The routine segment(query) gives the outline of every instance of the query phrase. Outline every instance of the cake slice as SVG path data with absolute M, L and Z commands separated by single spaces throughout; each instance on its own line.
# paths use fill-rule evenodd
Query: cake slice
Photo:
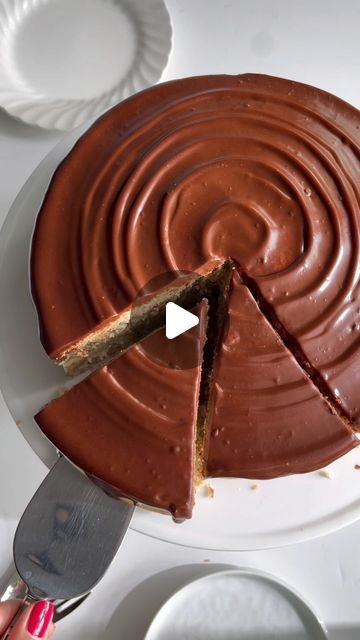
M 47 276 L 41 270 L 41 256 L 33 249 L 32 258 L 32 290 L 39 314 L 41 340 L 48 355 L 64 368 L 68 375 L 75 376 L 81 373 L 92 371 L 109 362 L 126 351 L 127 349 L 164 325 L 166 303 L 173 302 L 188 309 L 192 308 L 204 298 L 209 297 L 215 288 L 228 279 L 233 266 L 231 260 L 210 259 L 193 272 L 171 271 L 162 274 L 150 280 L 134 298 L 131 304 L 125 304 L 124 292 L 120 297 L 117 308 L 112 307 L 98 314 L 90 312 L 90 304 L 86 314 L 80 296 L 74 303 L 64 306 L 64 293 L 60 285 L 49 290 L 45 299 L 38 295 L 39 281 L 43 285 Z M 55 313 L 61 304 L 61 313 Z M 98 303 L 100 309 L 102 301 L 100 296 Z
M 228 476 L 258 479 L 311 471 L 329 463 L 357 445 L 359 441 L 347 425 L 337 414 L 306 374 L 260 310 L 250 291 L 235 274 L 229 302 L 229 327 L 218 356 L 216 367 L 216 380 L 212 395 L 213 414 L 208 417 L 208 435 L 204 453 L 207 476 Z
M 42 431 L 61 453 L 109 492 L 160 509 L 170 511 L 176 520 L 190 518 L 194 499 L 196 468 L 196 434 L 202 357 L 206 333 L 208 304 L 203 300 L 195 310 L 201 320 L 198 326 L 171 341 L 167 340 L 163 330 L 144 340 L 108 366 L 104 367 L 43 408 L 34 418 Z M 172 359 L 185 355 L 191 356 L 187 369 L 184 361 L 179 369 Z M 154 348 L 160 359 L 154 356 Z

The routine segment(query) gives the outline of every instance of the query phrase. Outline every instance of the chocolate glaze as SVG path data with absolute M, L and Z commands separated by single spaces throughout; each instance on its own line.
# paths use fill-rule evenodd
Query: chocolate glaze
M 267 478 L 319 468 L 353 447 L 359 442 L 354 435 L 332 411 L 317 389 L 304 373 L 293 356 L 285 347 L 258 307 L 250 292 L 235 274 L 229 301 L 230 316 L 228 332 L 219 354 L 215 375 L 216 383 L 213 393 L 214 410 L 208 442 L 207 465 L 207 476 L 236 476 L 252 478 Z
M 360 176 L 360 112 L 332 95 L 302 84 L 261 75 L 193 77 L 159 85 L 129 99 L 101 117 L 80 140 L 55 173 L 37 221 L 32 250 L 32 284 L 39 315 L 43 345 L 52 357 L 131 303 L 146 282 L 171 269 L 194 271 L 210 258 L 233 258 L 250 274 L 288 332 L 294 336 L 314 368 L 319 371 L 348 417 L 360 426 L 360 369 L 358 362 L 360 339 L 359 230 Z M 259 461 L 250 473 L 262 475 L 260 460 L 266 459 L 267 476 L 285 472 L 287 459 L 293 461 L 288 470 L 309 470 L 347 451 L 353 440 L 335 417 L 328 415 L 319 399 L 321 419 L 313 421 L 308 444 L 301 439 L 280 438 L 273 452 L 273 438 L 251 441 L 251 456 Z M 298 399 L 316 393 L 311 385 L 293 384 L 280 375 L 280 383 L 267 380 L 265 401 L 272 394 L 285 407 L 293 407 L 308 421 L 308 408 L 313 400 L 298 404 Z M 224 462 L 217 457 L 211 469 L 245 473 L 245 460 L 230 447 L 223 448 Z M 231 306 L 236 310 L 244 299 L 243 289 L 235 286 Z M 229 410 L 227 429 L 239 428 L 239 417 Z M 301 462 L 296 457 L 301 441 L 304 446 Z M 254 429 L 248 429 L 248 449 Z
M 101 481 L 102 486 L 107 486 L 110 493 L 116 493 L 158 508 L 169 510 L 178 519 L 190 517 L 193 504 L 193 485 L 197 408 L 200 380 L 200 368 L 170 369 L 158 364 L 147 356 L 147 339 L 131 349 L 115 362 L 97 372 L 48 405 L 34 417 L 46 435 L 60 451 L 93 478 Z M 185 335 L 188 345 L 184 347 L 184 335 L 171 342 L 181 341 L 181 348 L 197 351 L 199 363 L 204 343 L 207 320 L 207 305 L 204 301 L 195 311 L 200 317 L 200 324 Z M 157 339 L 167 341 L 160 331 Z

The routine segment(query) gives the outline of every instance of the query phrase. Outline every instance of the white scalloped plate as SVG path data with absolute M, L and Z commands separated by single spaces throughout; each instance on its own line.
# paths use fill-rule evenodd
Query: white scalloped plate
M 163 0 L 0 0 L 0 105 L 12 115 L 29 124 L 50 128 L 69 130 L 96 116 L 128 96 L 157 82 L 166 66 L 172 46 L 172 31 L 169 14 Z

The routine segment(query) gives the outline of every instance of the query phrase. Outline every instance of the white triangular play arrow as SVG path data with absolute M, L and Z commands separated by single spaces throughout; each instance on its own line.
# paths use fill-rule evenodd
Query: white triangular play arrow
M 194 314 L 189 312 L 173 302 L 166 303 L 166 337 L 169 339 L 173 339 L 197 325 L 199 322 L 199 318 Z

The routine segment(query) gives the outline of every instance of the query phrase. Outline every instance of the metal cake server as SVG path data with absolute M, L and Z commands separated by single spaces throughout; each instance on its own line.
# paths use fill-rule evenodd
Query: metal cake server
M 23 604 L 1 640 L 7 638 L 16 621 L 26 606 L 35 600 L 44 599 L 53 601 L 76 598 L 90 592 L 103 576 L 115 555 L 129 526 L 135 508 L 134 504 L 112 498 L 72 465 L 64 457 L 60 457 L 39 488 L 30 502 L 21 519 L 14 538 L 14 562 L 20 579 L 15 588 L 9 585 L 2 600 L 14 598 L 22 600 Z

